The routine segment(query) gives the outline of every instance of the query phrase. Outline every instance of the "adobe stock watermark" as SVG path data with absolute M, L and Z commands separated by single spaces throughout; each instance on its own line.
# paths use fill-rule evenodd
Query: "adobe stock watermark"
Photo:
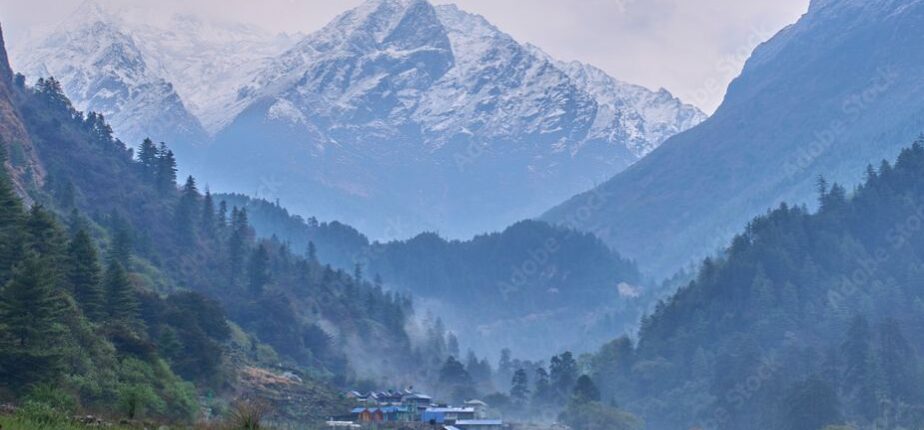
M 848 309 L 848 300 L 859 292 L 873 288 L 879 288 L 883 286 L 882 280 L 876 275 L 880 266 L 890 259 L 911 240 L 913 236 L 924 228 L 924 206 L 914 205 L 912 213 L 889 229 L 885 235 L 886 244 L 875 249 L 869 254 L 857 258 L 857 267 L 848 275 L 844 275 L 837 289 L 830 290 L 827 296 L 828 306 L 842 312 Z
M 690 102 L 698 106 L 705 106 L 711 104 L 725 93 L 729 82 L 741 72 L 742 68 L 752 53 L 755 47 L 767 40 L 775 34 L 775 30 L 770 28 L 762 28 L 752 27 L 737 49 L 722 56 L 715 63 L 710 78 L 705 79 L 697 90 L 693 92 Z
M 485 154 L 488 150 L 488 146 L 483 142 L 470 141 L 465 147 L 464 151 L 454 153 L 452 158 L 457 169 L 460 173 L 464 173 L 467 169 Z
M 846 97 L 841 104 L 838 117 L 834 118 L 822 129 L 815 132 L 811 141 L 800 149 L 782 165 L 785 178 L 790 178 L 806 169 L 828 149 L 834 145 L 846 132 L 848 127 L 857 119 L 875 102 L 894 85 L 899 76 L 894 66 L 880 66 L 867 87 Z
M 586 194 L 587 197 L 579 207 L 569 214 L 561 225 L 568 229 L 568 233 L 561 239 L 554 237 L 548 238 L 538 247 L 527 252 L 527 258 L 519 264 L 511 268 L 511 274 L 507 281 L 499 282 L 498 287 L 504 300 L 509 300 L 511 296 L 523 290 L 532 278 L 547 270 L 555 254 L 561 250 L 562 240 L 568 240 L 573 234 L 589 233 L 604 241 L 610 238 L 611 228 L 603 225 L 587 226 L 594 215 L 605 205 L 609 198 L 609 194 L 597 187 Z

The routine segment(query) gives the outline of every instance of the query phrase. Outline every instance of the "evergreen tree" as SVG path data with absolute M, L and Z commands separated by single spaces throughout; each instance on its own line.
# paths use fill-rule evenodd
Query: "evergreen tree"
M 439 377 L 439 382 L 445 392 L 450 394 L 452 402 L 460 402 L 475 395 L 474 385 L 471 377 L 465 369 L 462 363 L 458 361 L 455 357 L 450 356 L 446 360 L 440 370 Z
M 540 366 L 535 370 L 535 379 L 533 397 L 533 402 L 535 406 L 542 407 L 549 404 L 554 399 L 554 394 L 550 382 L 549 375 L 544 367 Z
M 588 375 L 581 375 L 577 380 L 573 392 L 573 399 L 582 402 L 597 402 L 601 400 L 601 395 L 599 390 L 592 380 Z
M 228 210 L 226 201 L 222 200 L 219 204 L 216 219 L 216 225 L 218 228 L 223 230 L 226 226 L 228 222 Z
M 528 398 L 529 392 L 529 385 L 527 373 L 525 369 L 517 369 L 514 373 L 511 380 L 511 385 L 510 394 L 513 399 L 520 404 L 524 404 Z
M 470 376 L 466 371 L 463 365 L 454 357 L 451 356 L 447 358 L 440 371 L 440 382 L 447 384 L 458 384 L 470 382 Z
M 146 138 L 139 147 L 138 154 L 138 160 L 144 177 L 152 184 L 157 176 L 159 167 L 158 165 L 160 152 L 151 139 Z
M 0 292 L 0 379 L 21 384 L 38 382 L 47 375 L 53 374 L 60 362 L 60 346 L 64 330 L 62 317 L 65 306 L 61 293 L 54 286 L 54 277 L 46 263 L 33 253 L 29 253 L 14 269 L 12 279 Z
M 76 208 L 76 197 L 77 191 L 72 181 L 67 178 L 61 179 L 60 180 L 54 177 L 49 177 L 46 186 L 53 197 L 55 202 L 60 209 L 65 210 L 71 210 Z
M 138 320 L 140 307 L 137 296 L 135 292 L 127 272 L 123 266 L 116 261 L 111 261 L 107 268 L 104 281 L 108 304 L 108 312 L 110 320 L 130 325 L 134 325 Z
M 558 356 L 553 357 L 550 362 L 550 377 L 553 388 L 561 398 L 566 398 L 571 392 L 578 376 L 578 371 L 577 364 L 571 352 L 565 352 Z
M 914 350 L 906 339 L 897 320 L 893 318 L 888 318 L 881 323 L 880 330 L 880 345 L 879 349 L 880 365 L 883 376 L 888 397 L 894 404 L 913 404 L 921 399 L 921 390 L 919 382 L 918 366 Z
M 157 162 L 157 188 L 162 195 L 167 195 L 175 191 L 177 176 L 177 165 L 175 157 L 172 151 L 167 148 L 166 144 L 162 143 L 158 151 L 159 155 Z
M 62 86 L 58 80 L 53 77 L 49 77 L 46 79 L 40 77 L 35 86 L 36 93 L 47 103 L 53 107 L 66 109 L 67 111 L 73 110 L 70 100 L 65 96 Z
M 59 267 L 62 267 L 66 252 L 67 241 L 66 236 L 56 220 L 53 214 L 37 204 L 32 207 L 26 219 L 25 226 L 25 246 L 27 251 L 35 252 L 52 270 L 53 281 L 58 281 Z
M 112 237 L 107 256 L 107 260 L 117 262 L 124 268 L 129 267 L 130 263 L 133 244 L 131 227 L 126 220 L 114 212 L 110 216 L 110 221 L 112 233 Z
M 306 255 L 307 255 L 308 260 L 313 263 L 318 263 L 316 246 L 315 245 L 313 241 L 309 241 Z
M 248 237 L 248 223 L 246 210 L 233 207 L 231 215 L 231 234 L 229 240 L 229 253 L 230 277 L 232 284 L 236 282 L 241 271 L 245 255 L 245 247 Z
M 841 347 L 841 351 L 844 361 L 844 370 L 842 383 L 844 392 L 851 405 L 862 416 L 868 420 L 874 419 L 878 414 L 878 404 L 875 371 L 875 360 L 872 348 L 871 332 L 867 320 L 861 316 L 855 316 L 848 330 L 847 337 Z
M 22 203 L 16 195 L 6 172 L 6 155 L 4 147 L 0 143 L 0 285 L 4 284 L 11 278 L 13 265 L 22 257 L 22 232 L 23 210 Z
M 818 199 L 819 206 L 823 207 L 827 197 L 828 191 L 828 185 L 827 181 L 824 177 L 819 175 L 816 180 L 816 191 L 818 195 L 817 199 Z
M 192 176 L 189 176 L 184 184 L 180 200 L 177 206 L 175 217 L 175 224 L 180 242 L 187 245 L 194 243 L 195 239 L 195 230 L 199 201 L 199 195 L 195 180 Z
M 461 356 L 459 344 L 457 336 L 454 333 L 450 332 L 447 335 L 447 350 L 450 355 L 455 357 L 459 357 Z
M 56 291 L 52 274 L 47 265 L 34 253 L 29 253 L 23 261 L 14 268 L 13 278 L 3 289 L 0 295 L 0 319 L 4 335 L 12 344 L 21 348 L 30 348 L 48 345 L 51 335 L 56 332 L 63 307 L 60 292 Z
M 249 279 L 249 287 L 252 294 L 257 295 L 263 292 L 264 287 L 271 281 L 270 266 L 270 262 L 268 250 L 264 244 L 260 244 L 252 253 L 248 269 Z
M 497 369 L 497 377 L 499 378 L 499 382 L 507 386 L 512 377 L 514 371 L 512 361 L 512 351 L 508 348 L 503 348 L 501 351 Z
M 202 203 L 201 214 L 200 229 L 205 237 L 209 239 L 214 239 L 217 233 L 216 212 L 212 195 L 207 188 Z
M 491 382 L 492 370 L 489 363 L 485 360 L 479 360 L 472 349 L 467 351 L 465 368 L 475 383 L 481 387 L 488 388 L 492 386 Z
M 68 251 L 68 262 L 67 279 L 75 298 L 82 308 L 85 315 L 92 320 L 99 320 L 104 316 L 105 304 L 104 296 L 101 285 L 101 271 L 96 250 L 89 235 L 84 230 L 80 230 L 71 241 Z
M 182 343 L 177 334 L 176 330 L 169 326 L 165 326 L 161 330 L 160 336 L 158 337 L 157 344 L 159 349 L 164 355 L 166 357 L 172 360 L 176 359 L 182 353 L 183 347 Z
M 783 428 L 787 430 L 818 430 L 828 425 L 840 424 L 841 417 L 836 393 L 830 386 L 820 379 L 810 379 L 791 388 L 784 401 L 785 412 Z

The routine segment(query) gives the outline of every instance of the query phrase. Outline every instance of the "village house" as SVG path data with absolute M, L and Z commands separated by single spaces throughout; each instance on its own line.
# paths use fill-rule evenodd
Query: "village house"
M 354 421 L 361 423 L 378 423 L 384 421 L 384 414 L 377 408 L 358 407 L 351 410 L 351 414 L 353 415 Z
M 407 422 L 413 420 L 414 415 L 409 413 L 407 408 L 400 406 L 386 406 L 373 408 L 363 407 L 357 407 L 350 411 L 354 421 L 365 424 L 372 423 L 395 422 Z
M 418 413 L 422 412 L 427 409 L 431 405 L 432 401 L 431 397 L 425 394 L 417 393 L 412 393 L 404 396 L 403 401 L 403 405 L 413 412 Z
M 486 418 L 488 405 L 484 402 L 480 400 L 476 399 L 465 401 L 464 406 L 475 410 L 475 419 L 481 419 Z
M 475 417 L 475 411 L 473 408 L 463 407 L 432 407 L 426 409 L 421 415 L 420 421 L 427 423 L 438 424 L 453 424 L 460 420 L 473 420 Z
M 432 397 L 422 393 L 416 393 L 410 388 L 400 391 L 391 390 L 379 392 L 371 392 L 364 394 L 353 390 L 344 394 L 355 402 L 356 407 L 351 410 L 350 415 L 354 422 L 366 425 L 382 423 L 418 421 L 435 425 L 446 426 L 455 425 L 460 422 L 465 423 L 474 430 L 495 430 L 497 420 L 485 420 L 488 406 L 485 402 L 475 399 L 467 400 L 462 407 L 434 404 Z M 459 428 L 455 430 L 470 430 Z

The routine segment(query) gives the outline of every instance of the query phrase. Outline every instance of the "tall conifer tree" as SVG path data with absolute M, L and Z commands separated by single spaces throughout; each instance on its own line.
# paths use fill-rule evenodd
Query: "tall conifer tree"
M 69 245 L 67 279 L 75 298 L 88 318 L 99 321 L 104 315 L 104 297 L 101 284 L 101 270 L 97 252 L 89 235 L 84 230 L 80 230 Z

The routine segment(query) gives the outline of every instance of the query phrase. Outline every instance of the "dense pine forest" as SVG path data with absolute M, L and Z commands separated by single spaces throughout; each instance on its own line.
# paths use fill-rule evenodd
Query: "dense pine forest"
M 722 257 L 704 261 L 696 279 L 657 306 L 655 313 L 643 319 L 638 341 L 623 337 L 608 344 L 588 360 L 588 370 L 600 386 L 603 398 L 645 417 L 653 428 L 744 428 L 816 430 L 828 425 L 852 424 L 856 428 L 917 428 L 924 419 L 924 368 L 922 362 L 924 294 L 920 287 L 924 262 L 924 139 L 903 151 L 896 162 L 868 168 L 865 183 L 851 193 L 839 185 L 818 180 L 819 211 L 784 205 L 752 221 L 743 234 L 738 235 Z
M 324 222 L 291 214 L 278 203 L 229 193 L 219 197 L 247 210 L 258 236 L 281 238 L 297 249 L 312 249 L 320 258 L 346 270 L 353 270 L 357 265 L 373 276 L 380 275 L 387 289 L 407 292 L 427 301 L 443 318 L 445 323 L 463 339 L 476 342 L 477 353 L 494 355 L 503 348 L 510 348 L 519 356 L 536 358 L 560 353 L 562 348 L 587 351 L 636 325 L 643 313 L 656 299 L 658 291 L 642 287 L 647 284 L 633 262 L 623 258 L 593 235 L 533 220 L 516 223 L 499 232 L 479 235 L 467 240 L 448 240 L 433 232 L 422 233 L 406 240 L 372 241 L 352 227 L 338 222 Z M 546 335 L 562 340 L 556 343 L 546 342 Z
M 2 83 L 8 115 L 26 132 L 4 144 L 0 254 L 0 378 L 11 383 L 0 391 L 5 400 L 35 399 L 35 407 L 51 407 L 60 412 L 88 411 L 121 418 L 187 422 L 222 414 L 237 397 L 261 397 L 263 387 L 250 384 L 254 372 L 290 372 L 299 383 L 292 391 L 303 398 L 277 407 L 279 417 L 314 421 L 341 412 L 344 402 L 335 389 L 387 369 L 396 379 L 422 371 L 417 361 L 427 361 L 406 330 L 414 311 L 410 297 L 386 291 L 360 272 L 350 273 L 322 264 L 312 250 L 292 250 L 287 242 L 256 238 L 246 210 L 214 198 L 191 177 L 178 182 L 176 158 L 166 144 L 145 140 L 136 151 L 117 139 L 101 115 L 74 110 L 53 77 L 27 87 L 23 75 Z M 299 411 L 298 402 L 312 407 Z

